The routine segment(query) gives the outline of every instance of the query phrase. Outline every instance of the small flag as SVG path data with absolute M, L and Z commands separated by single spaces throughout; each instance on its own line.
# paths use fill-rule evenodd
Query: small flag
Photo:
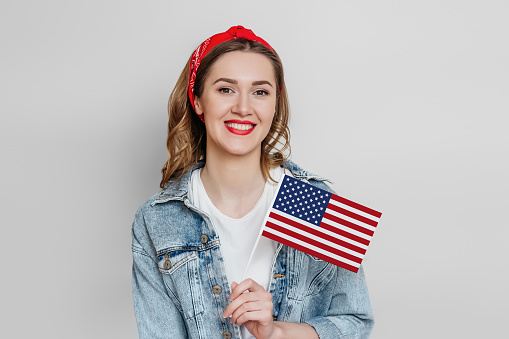
M 381 213 L 341 197 L 289 176 L 285 175 L 281 181 L 274 201 L 266 216 L 261 235 L 356 273 L 360 266 L 380 218 Z

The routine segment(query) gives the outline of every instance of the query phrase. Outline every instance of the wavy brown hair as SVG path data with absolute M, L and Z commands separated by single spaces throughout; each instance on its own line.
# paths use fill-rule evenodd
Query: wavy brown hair
M 273 65 L 277 86 L 280 90 L 276 102 L 276 111 L 268 134 L 261 144 L 261 156 L 260 163 L 264 177 L 273 180 L 270 176 L 270 168 L 280 166 L 289 156 L 291 151 L 289 142 L 290 134 L 288 126 L 289 118 L 289 106 L 283 71 L 282 63 L 277 53 L 260 43 L 241 38 L 227 41 L 215 46 L 203 59 L 197 71 L 194 90 L 195 97 L 200 97 L 203 92 L 205 80 L 215 62 L 226 53 L 236 51 L 258 53 L 269 58 Z M 189 58 L 169 98 L 168 109 L 169 118 L 167 144 L 168 158 L 162 169 L 162 179 L 159 187 L 164 188 L 170 179 L 178 178 L 188 171 L 201 160 L 206 161 L 206 131 L 205 126 L 194 110 L 188 97 L 189 70 L 191 57 Z

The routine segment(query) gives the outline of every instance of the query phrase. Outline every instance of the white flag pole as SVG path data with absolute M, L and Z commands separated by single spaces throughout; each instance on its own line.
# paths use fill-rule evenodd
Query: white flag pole
M 286 176 L 284 173 L 280 180 L 277 187 L 276 192 L 269 206 L 269 208 L 266 214 L 258 235 L 252 250 L 247 264 L 243 275 L 241 281 L 243 281 L 246 277 L 248 269 L 250 265 L 258 244 L 269 216 L 271 209 L 274 204 L 278 194 L 281 186 Z

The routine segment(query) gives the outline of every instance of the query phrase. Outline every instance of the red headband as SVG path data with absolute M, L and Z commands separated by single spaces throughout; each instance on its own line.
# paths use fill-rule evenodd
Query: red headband
M 214 47 L 226 41 L 241 38 L 262 43 L 264 45 L 273 51 L 273 48 L 265 41 L 261 38 L 257 36 L 249 29 L 247 29 L 242 26 L 233 26 L 225 32 L 214 35 L 203 42 L 193 53 L 190 65 L 190 70 L 188 92 L 189 99 L 194 110 L 194 86 L 197 70 L 204 56 Z

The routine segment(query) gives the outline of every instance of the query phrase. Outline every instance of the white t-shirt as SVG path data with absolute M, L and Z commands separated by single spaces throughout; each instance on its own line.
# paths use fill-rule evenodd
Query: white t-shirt
M 252 210 L 240 219 L 235 219 L 225 215 L 216 208 L 207 194 L 200 177 L 201 170 L 197 170 L 192 173 L 190 183 L 189 198 L 191 203 L 203 211 L 211 218 L 213 225 L 219 236 L 223 258 L 225 263 L 227 276 L 230 286 L 233 281 L 240 283 L 263 222 L 277 189 L 277 184 L 267 181 L 262 194 Z M 270 283 L 272 263 L 277 247 L 277 242 L 261 236 L 246 274 L 246 278 L 251 278 L 263 287 L 267 291 Z M 278 182 L 284 173 L 283 167 L 271 168 L 271 177 Z M 243 324 L 241 328 L 243 338 L 249 339 L 254 338 L 247 330 Z

